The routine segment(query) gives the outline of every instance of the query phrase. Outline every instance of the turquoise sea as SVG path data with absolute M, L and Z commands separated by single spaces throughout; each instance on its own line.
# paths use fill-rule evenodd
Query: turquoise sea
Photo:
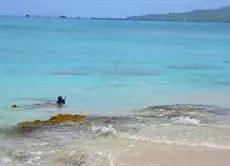
M 151 158 L 141 160 L 133 149 L 142 149 L 143 154 L 149 152 L 159 155 L 163 153 L 157 150 L 177 148 L 178 156 L 186 151 L 195 158 L 200 157 L 199 152 L 208 156 L 217 155 L 216 160 L 220 166 L 228 165 L 228 158 L 222 156 L 229 156 L 230 142 L 230 46 L 230 24 L 218 23 L 190 23 L 93 20 L 31 18 L 15 17 L 0 17 L 0 92 L 0 164 L 11 165 L 66 165 L 69 161 L 69 165 L 106 165 L 115 166 L 124 164 L 129 165 L 149 165 L 144 162 Z M 86 115 L 90 118 L 83 124 L 76 123 L 41 129 L 27 135 L 14 135 L 11 130 L 18 122 L 37 119 L 46 119 L 58 113 L 73 113 Z M 67 105 L 63 108 L 50 107 L 42 108 L 32 108 L 31 104 L 55 101 L 58 95 L 67 96 Z M 149 161 L 150 165 L 165 164 L 163 160 L 156 163 Z M 22 106 L 15 109 L 9 108 L 13 103 Z M 225 148 L 225 153 L 218 158 L 217 150 L 222 152 Z M 206 159 L 201 166 L 210 166 L 216 161 L 205 164 Z M 127 150 L 136 157 L 125 156 Z M 179 165 L 180 157 L 176 163 L 172 161 L 171 165 Z M 165 155 L 170 157 L 171 153 L 166 152 Z

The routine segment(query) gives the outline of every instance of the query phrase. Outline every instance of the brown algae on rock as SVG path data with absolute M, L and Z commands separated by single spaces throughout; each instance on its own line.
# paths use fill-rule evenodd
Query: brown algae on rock
M 86 117 L 82 115 L 65 114 L 60 114 L 50 117 L 50 119 L 46 120 L 40 120 L 28 121 L 22 122 L 17 125 L 17 128 L 22 131 L 30 131 L 39 127 L 47 125 L 53 125 L 65 122 L 72 121 L 72 122 L 81 121 L 85 119 Z

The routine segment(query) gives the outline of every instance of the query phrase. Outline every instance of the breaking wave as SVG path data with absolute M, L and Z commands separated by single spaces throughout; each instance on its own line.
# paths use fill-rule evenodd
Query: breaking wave
M 54 162 L 64 166 L 67 163 L 81 165 L 96 165 L 101 160 L 111 166 L 115 165 L 115 160 L 114 155 L 115 151 L 124 151 L 130 148 L 130 142 L 133 142 L 132 146 L 148 143 L 155 145 L 179 146 L 192 147 L 200 147 L 216 149 L 230 149 L 230 126 L 227 124 L 219 124 L 217 116 L 227 116 L 228 110 L 212 106 L 192 105 L 173 105 L 169 106 L 152 106 L 118 116 L 88 116 L 84 121 L 78 122 L 65 123 L 49 126 L 44 126 L 32 132 L 20 134 L 16 133 L 15 128 L 11 129 L 2 129 L 0 134 L 4 134 L 0 147 L 7 153 L 1 152 L 0 164 L 13 165 L 20 163 L 29 164 L 40 164 L 45 161 L 48 163 Z M 66 150 L 59 150 L 64 148 Z

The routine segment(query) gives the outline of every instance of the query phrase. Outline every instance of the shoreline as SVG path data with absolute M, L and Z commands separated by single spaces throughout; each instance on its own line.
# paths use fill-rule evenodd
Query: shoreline
M 5 18 L 3 17 L 10 18 L 17 18 L 34 19 L 41 19 L 62 20 L 72 20 L 91 21 L 115 21 L 132 22 L 145 22 L 162 23 L 198 23 L 196 24 L 202 23 L 200 24 L 204 23 L 209 24 L 207 23 L 226 24 L 230 24 L 230 21 L 222 21 L 224 22 L 218 21 L 181 21 L 165 20 L 157 20 L 139 19 L 135 19 L 117 18 L 94 18 L 89 17 L 83 18 L 79 17 L 64 17 L 64 18 L 56 16 L 31 16 L 29 17 L 17 15 L 0 15 L 0 18 Z

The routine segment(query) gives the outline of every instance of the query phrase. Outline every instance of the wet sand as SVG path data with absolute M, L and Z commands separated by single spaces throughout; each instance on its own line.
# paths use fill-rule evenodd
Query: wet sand
M 215 166 L 229 166 L 230 158 L 229 159 L 230 154 L 230 150 L 222 150 L 208 149 L 204 149 L 185 147 L 177 147 L 169 146 L 162 149 L 162 150 L 158 148 L 154 148 L 154 145 L 149 145 L 145 145 L 139 146 L 133 149 L 136 153 L 127 153 L 118 160 L 120 160 L 118 165 L 137 166 L 143 165 L 147 166 L 153 166 L 157 165 L 164 166 Z

